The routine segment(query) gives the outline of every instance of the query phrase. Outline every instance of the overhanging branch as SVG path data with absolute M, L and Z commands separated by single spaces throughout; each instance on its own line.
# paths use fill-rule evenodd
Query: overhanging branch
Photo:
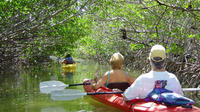
M 198 8 L 195 9 L 190 7 L 186 8 L 174 6 L 173 5 L 169 5 L 159 1 L 160 0 L 154 0 L 160 5 L 161 5 L 175 9 L 185 11 L 200 11 L 200 9 Z

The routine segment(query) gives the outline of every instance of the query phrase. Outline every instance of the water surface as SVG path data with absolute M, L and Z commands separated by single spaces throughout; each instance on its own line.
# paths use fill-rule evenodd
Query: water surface
M 54 80 L 58 80 L 64 82 L 65 84 L 69 84 L 82 83 L 83 79 L 88 78 L 93 78 L 96 71 L 97 70 L 99 70 L 99 74 L 103 74 L 105 71 L 109 70 L 109 67 L 104 66 L 100 66 L 96 63 L 93 61 L 80 61 L 82 62 L 77 62 L 77 68 L 75 72 L 73 73 L 66 73 L 64 76 L 61 67 L 61 65 L 56 62 L 49 65 L 49 67 L 34 67 L 29 70 L 25 70 L 20 73 L 13 73 L 11 72 L 7 74 L 2 74 L 0 77 L 0 112 L 103 112 L 101 111 L 108 112 L 113 112 L 111 111 L 119 112 L 121 112 L 114 108 L 113 108 L 98 102 L 94 100 L 89 96 L 82 97 L 72 101 L 55 101 L 50 98 L 50 95 L 46 94 L 41 94 L 39 90 L 39 83 L 45 81 Z M 74 87 L 68 87 L 71 89 L 78 89 L 84 91 L 82 86 L 78 86 Z
M 55 101 L 50 98 L 50 95 L 45 94 L 41 94 L 39 90 L 39 83 L 45 81 L 54 80 L 58 80 L 64 82 L 65 84 L 69 84 L 82 83 L 83 79 L 88 78 L 94 78 L 94 73 L 98 70 L 98 75 L 102 75 L 111 68 L 107 65 L 100 65 L 93 61 L 87 61 L 83 61 L 77 62 L 77 68 L 75 73 L 71 74 L 69 73 L 63 74 L 61 67 L 61 65 L 56 62 L 52 63 L 47 67 L 39 66 L 35 66 L 30 69 L 21 71 L 20 73 L 15 73 L 11 72 L 7 74 L 1 74 L 0 79 L 0 112 L 121 112 L 119 110 L 98 102 L 94 100 L 89 96 L 87 96 L 70 101 Z M 84 92 L 83 87 L 81 86 L 74 87 L 68 87 L 71 89 L 76 89 L 80 90 Z M 130 73 L 134 74 L 134 77 L 137 77 L 139 74 L 129 70 Z

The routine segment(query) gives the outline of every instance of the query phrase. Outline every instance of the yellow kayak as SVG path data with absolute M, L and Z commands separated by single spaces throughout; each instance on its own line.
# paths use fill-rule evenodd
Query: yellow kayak
M 76 64 L 62 64 L 62 70 L 65 72 L 75 72 L 76 68 Z

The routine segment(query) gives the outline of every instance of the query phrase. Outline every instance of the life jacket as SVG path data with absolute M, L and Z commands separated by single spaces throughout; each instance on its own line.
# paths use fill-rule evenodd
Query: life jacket
M 159 86 L 158 83 L 153 90 L 148 95 L 145 99 L 145 101 L 151 101 L 164 104 L 168 106 L 179 106 L 188 107 L 192 107 L 192 106 L 194 103 L 194 101 L 179 94 L 175 93 L 172 91 L 165 89 L 166 83 L 166 81 L 162 80 L 163 81 L 159 82 Z M 163 82 L 165 83 L 162 83 Z
M 73 64 L 73 60 L 72 57 L 67 57 L 66 60 L 66 64 Z

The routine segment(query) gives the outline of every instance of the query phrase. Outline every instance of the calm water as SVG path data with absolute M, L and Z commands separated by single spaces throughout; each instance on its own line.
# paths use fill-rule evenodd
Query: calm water
M 68 74 L 64 76 L 62 74 L 61 65 L 56 63 L 51 64 L 49 67 L 41 68 L 43 67 L 35 67 L 31 70 L 27 70 L 20 73 L 16 73 L 2 74 L 0 77 L 0 112 L 103 112 L 101 111 L 108 112 L 121 112 L 118 110 L 110 107 L 100 103 L 87 96 L 71 101 L 55 101 L 50 98 L 50 95 L 45 94 L 41 94 L 39 90 L 39 83 L 43 81 L 54 80 L 58 80 L 63 82 L 66 84 L 82 83 L 83 79 L 88 78 L 93 78 L 95 73 L 98 68 L 99 70 L 99 74 L 102 74 L 109 69 L 105 66 L 100 66 L 92 61 L 82 61 L 77 63 L 77 68 L 75 73 L 73 74 Z M 78 86 L 74 87 L 68 87 L 71 89 L 78 89 L 84 91 L 82 86 Z
M 104 74 L 108 69 L 109 71 L 109 66 L 101 66 L 96 63 L 92 61 L 82 61 L 77 63 L 77 68 L 75 73 L 74 74 L 70 74 L 62 75 L 61 65 L 57 64 L 58 63 L 53 63 L 48 67 L 42 68 L 44 67 L 34 67 L 33 69 L 29 70 L 22 71 L 21 73 L 16 73 L 2 74 L 0 77 L 0 112 L 120 112 L 120 111 L 116 109 L 103 104 L 98 102 L 94 100 L 89 96 L 87 96 L 71 101 L 55 101 L 50 98 L 50 95 L 45 94 L 41 94 L 39 90 L 39 83 L 45 81 L 54 80 L 58 80 L 63 82 L 66 84 L 82 83 L 83 79 L 88 78 L 93 78 L 96 71 L 97 70 L 99 70 L 99 74 Z M 74 87 L 68 87 L 71 89 L 76 89 L 84 91 L 82 86 L 78 86 Z

